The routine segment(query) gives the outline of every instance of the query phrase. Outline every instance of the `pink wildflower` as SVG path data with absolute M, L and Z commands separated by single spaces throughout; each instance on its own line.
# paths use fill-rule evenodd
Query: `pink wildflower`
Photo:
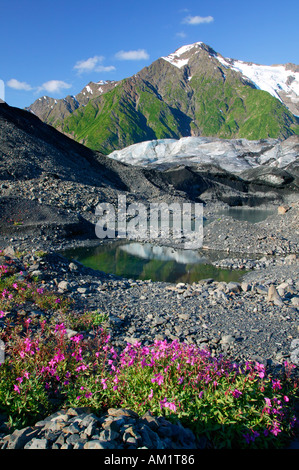
M 168 402 L 166 398 L 164 398 L 164 399 L 160 401 L 160 405 L 161 409 L 164 407 L 170 409 L 171 411 L 176 412 L 176 406 L 174 402 Z
M 242 394 L 242 392 L 241 392 L 237 389 L 233 390 L 235 391 L 231 391 L 231 393 L 235 398 L 239 398 Z
M 64 360 L 65 358 L 64 354 L 59 351 L 54 357 L 53 360 L 56 362 L 60 362 Z
M 282 387 L 281 388 L 281 384 L 280 380 L 273 380 L 272 382 L 272 386 L 273 390 L 281 389 Z
M 266 397 L 264 398 L 266 402 L 266 404 L 270 409 L 272 405 L 271 403 L 271 400 L 268 398 Z
M 66 335 L 66 329 L 64 323 L 60 323 L 62 324 L 57 324 L 55 327 L 55 333 L 59 332 L 62 335 Z
M 171 402 L 165 402 L 164 406 L 168 408 L 172 411 L 176 412 L 176 407 L 175 403 Z
M 152 378 L 151 381 L 152 383 L 157 382 L 159 386 L 160 385 L 164 382 L 164 377 L 159 373 L 157 374 L 155 374 L 155 378 Z
M 279 428 L 279 424 L 276 422 L 274 422 L 273 425 L 273 427 L 270 432 L 274 435 L 277 436 L 280 431 L 281 433 L 281 430 Z
M 106 380 L 108 379 L 102 379 L 101 382 L 103 389 L 104 391 L 107 387 Z
M 83 339 L 83 335 L 81 334 L 77 334 L 79 335 L 76 335 L 70 338 L 70 340 L 76 342 L 74 343 L 78 343 Z
M 264 378 L 265 376 L 265 366 L 262 364 L 257 362 L 255 366 L 255 368 L 258 372 L 258 374 L 260 378 Z
M 76 368 L 76 371 L 83 371 L 89 368 L 88 367 L 88 366 L 84 364 L 82 364 Z

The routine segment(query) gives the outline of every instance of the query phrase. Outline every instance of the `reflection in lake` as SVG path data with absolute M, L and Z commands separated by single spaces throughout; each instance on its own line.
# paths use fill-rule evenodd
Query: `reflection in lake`
M 176 249 L 169 247 L 158 246 L 148 243 L 129 242 L 131 243 L 110 242 L 102 244 L 95 247 L 86 247 L 67 250 L 63 254 L 69 259 L 76 260 L 85 266 L 98 270 L 125 278 L 145 280 L 162 281 L 173 283 L 180 282 L 186 282 L 190 283 L 209 278 L 219 281 L 238 281 L 245 272 L 217 268 L 210 263 L 214 260 L 224 258 L 218 253 L 200 253 L 199 251 Z

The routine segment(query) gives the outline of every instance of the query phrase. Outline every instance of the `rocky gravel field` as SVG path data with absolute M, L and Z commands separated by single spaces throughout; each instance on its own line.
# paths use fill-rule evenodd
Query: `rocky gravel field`
M 1 244 L 3 248 L 10 246 L 21 251 L 30 249 L 47 251 L 49 255 L 36 264 L 36 270 L 47 287 L 57 289 L 76 300 L 77 309 L 98 309 L 109 316 L 109 323 L 115 344 L 120 346 L 127 341 L 141 340 L 146 343 L 158 338 L 183 340 L 210 347 L 215 354 L 222 352 L 238 359 L 253 358 L 275 364 L 291 356 L 294 345 L 299 337 L 298 325 L 299 291 L 298 247 L 299 203 L 293 203 L 283 215 L 278 211 L 261 223 L 253 224 L 234 220 L 230 217 L 214 218 L 204 229 L 204 249 L 223 250 L 228 255 L 213 263 L 217 266 L 232 269 L 245 269 L 246 273 L 240 283 L 215 282 L 212 278 L 189 285 L 126 279 L 90 270 L 57 254 L 66 248 L 99 243 L 99 240 L 84 239 L 80 236 L 71 238 L 52 237 L 46 233 L 35 238 L 26 234 L 2 235 Z M 213 207 L 207 207 L 206 212 L 207 216 L 213 215 Z
M 223 355 L 233 361 L 257 360 L 272 370 L 279 371 L 285 360 L 299 366 L 299 326 L 298 321 L 299 301 L 298 239 L 297 234 L 298 206 L 294 205 L 287 213 L 275 215 L 263 223 L 250 225 L 255 235 L 270 227 L 271 236 L 264 238 L 265 246 L 253 245 L 255 249 L 246 256 L 230 257 L 227 249 L 227 256 L 214 264 L 231 269 L 245 269 L 246 273 L 240 281 L 228 283 L 207 279 L 191 284 L 183 283 L 173 284 L 148 280 L 125 279 L 84 267 L 80 263 L 66 259 L 56 250 L 82 244 L 82 240 L 73 241 L 61 240 L 56 244 L 40 237 L 31 255 L 26 255 L 29 271 L 39 278 L 44 287 L 74 300 L 73 311 L 79 313 L 83 311 L 98 311 L 104 314 L 114 347 L 120 350 L 128 343 L 140 341 L 145 345 L 151 345 L 155 340 L 180 341 L 196 344 L 200 348 L 208 348 L 214 356 Z M 2 439 L 2 448 L 47 448 L 54 444 L 54 448 L 122 448 L 123 442 L 128 442 L 123 448 L 182 448 L 208 446 L 207 442 L 197 442 L 194 437 L 182 428 L 175 430 L 170 423 L 162 422 L 162 430 L 153 423 L 154 417 L 138 417 L 129 411 L 111 411 L 101 419 L 93 417 L 87 410 L 69 410 L 48 418 L 30 429 L 15 431 L 14 435 Z M 26 250 L 32 246 L 26 237 L 3 237 L 6 256 L 15 256 L 14 250 Z M 234 252 L 237 241 L 232 233 L 227 239 L 230 247 Z M 240 247 L 245 240 L 238 237 L 240 224 L 235 223 L 235 232 Z M 35 253 L 42 249 L 47 249 L 47 255 L 40 257 Z M 94 433 L 91 440 L 88 434 L 92 427 Z M 296 449 L 299 444 L 295 440 L 291 445 Z M 34 315 L 38 317 L 39 312 L 35 310 Z M 213 228 L 209 225 L 209 234 Z M 221 230 L 219 223 L 217 230 Z
M 205 215 L 212 218 L 204 231 L 204 250 L 218 250 L 224 253 L 223 258 L 214 262 L 215 266 L 236 270 L 244 270 L 244 276 L 240 281 L 227 283 L 206 279 L 191 284 L 183 283 L 176 284 L 119 278 L 115 275 L 92 270 L 59 254 L 66 248 L 98 244 L 99 240 L 81 234 L 70 237 L 62 236 L 59 220 L 56 227 L 43 226 L 42 231 L 30 233 L 17 230 L 13 233 L 1 233 L 1 245 L 7 256 L 15 257 L 15 251 L 32 253 L 25 256 L 31 273 L 38 276 L 44 287 L 74 300 L 74 312 L 98 311 L 106 317 L 106 325 L 111 335 L 111 340 L 115 348 L 120 350 L 128 343 L 139 341 L 146 345 L 152 344 L 155 340 L 184 341 L 202 348 L 208 348 L 213 356 L 223 355 L 233 361 L 256 360 L 275 372 L 280 370 L 285 360 L 299 366 L 299 326 L 298 322 L 299 302 L 298 223 L 298 204 L 293 202 L 284 212 L 275 207 L 275 212 L 265 220 L 256 224 L 238 221 L 226 216 L 217 217 L 218 205 L 205 207 Z M 73 449 L 96 448 L 107 449 L 120 448 L 131 449 L 138 448 L 167 449 L 208 448 L 210 443 L 196 440 L 190 431 L 183 428 L 174 428 L 170 422 L 149 416 L 137 417 L 129 410 L 110 410 L 101 418 L 93 416 L 88 410 L 70 409 L 49 417 L 43 422 L 2 437 L 0 444 L 4 448 L 58 448 Z M 298 441 L 294 439 L 290 448 L 298 448 Z M 40 257 L 36 254 L 43 249 L 48 255 Z M 25 313 L 38 318 L 39 311 Z

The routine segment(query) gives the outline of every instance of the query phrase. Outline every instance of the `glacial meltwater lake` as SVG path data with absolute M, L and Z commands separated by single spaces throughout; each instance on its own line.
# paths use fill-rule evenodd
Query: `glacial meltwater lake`
M 125 278 L 132 279 L 159 281 L 174 283 L 181 282 L 190 283 L 205 279 L 212 278 L 216 281 L 233 282 L 239 281 L 246 272 L 241 270 L 232 270 L 215 267 L 212 262 L 226 258 L 242 257 L 247 255 L 235 255 L 213 251 L 180 249 L 152 244 L 129 241 L 107 241 L 96 246 L 75 248 L 64 251 L 63 255 L 70 260 L 75 260 L 87 267 Z M 216 218 L 223 216 L 230 216 L 234 219 L 257 223 L 265 219 L 274 212 L 270 209 L 247 209 L 238 207 L 220 210 L 210 219 L 206 219 L 204 224 Z
M 218 268 L 211 264 L 213 260 L 222 259 L 228 255 L 217 253 L 203 253 L 194 250 L 176 249 L 171 247 L 159 246 L 150 243 L 130 242 L 107 242 L 95 247 L 83 247 L 67 250 L 62 254 L 69 259 L 77 261 L 87 267 L 125 278 L 132 279 L 159 281 L 174 283 L 181 282 L 189 283 L 196 282 L 202 279 L 214 278 L 214 280 L 227 282 L 234 281 L 238 281 L 245 272 Z
M 272 209 L 248 208 L 240 207 L 232 207 L 220 210 L 216 212 L 216 217 L 225 216 L 229 216 L 236 220 L 242 221 L 246 221 L 250 223 L 258 223 L 263 221 L 269 216 L 273 215 L 275 211 Z

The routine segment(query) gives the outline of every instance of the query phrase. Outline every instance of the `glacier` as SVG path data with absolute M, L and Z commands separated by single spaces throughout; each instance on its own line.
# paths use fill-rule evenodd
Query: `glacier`
M 251 80 L 257 88 L 266 91 L 276 98 L 282 101 L 278 91 L 283 91 L 289 94 L 293 94 L 299 97 L 299 72 L 287 70 L 286 66 L 282 65 L 273 65 L 269 66 L 250 63 L 237 60 L 225 59 L 219 56 L 217 58 L 224 66 L 233 70 L 241 72 L 243 76 Z
M 270 139 L 251 141 L 244 139 L 222 139 L 210 137 L 184 137 L 180 139 L 162 139 L 147 141 L 131 145 L 123 149 L 114 151 L 108 155 L 108 157 L 128 164 L 140 166 L 154 166 L 169 164 L 185 165 L 190 164 L 198 164 L 215 165 L 223 169 L 232 173 L 237 173 L 262 165 L 267 165 L 282 169 L 299 159 L 299 136 L 292 136 L 284 141 L 280 141 L 275 139 Z

